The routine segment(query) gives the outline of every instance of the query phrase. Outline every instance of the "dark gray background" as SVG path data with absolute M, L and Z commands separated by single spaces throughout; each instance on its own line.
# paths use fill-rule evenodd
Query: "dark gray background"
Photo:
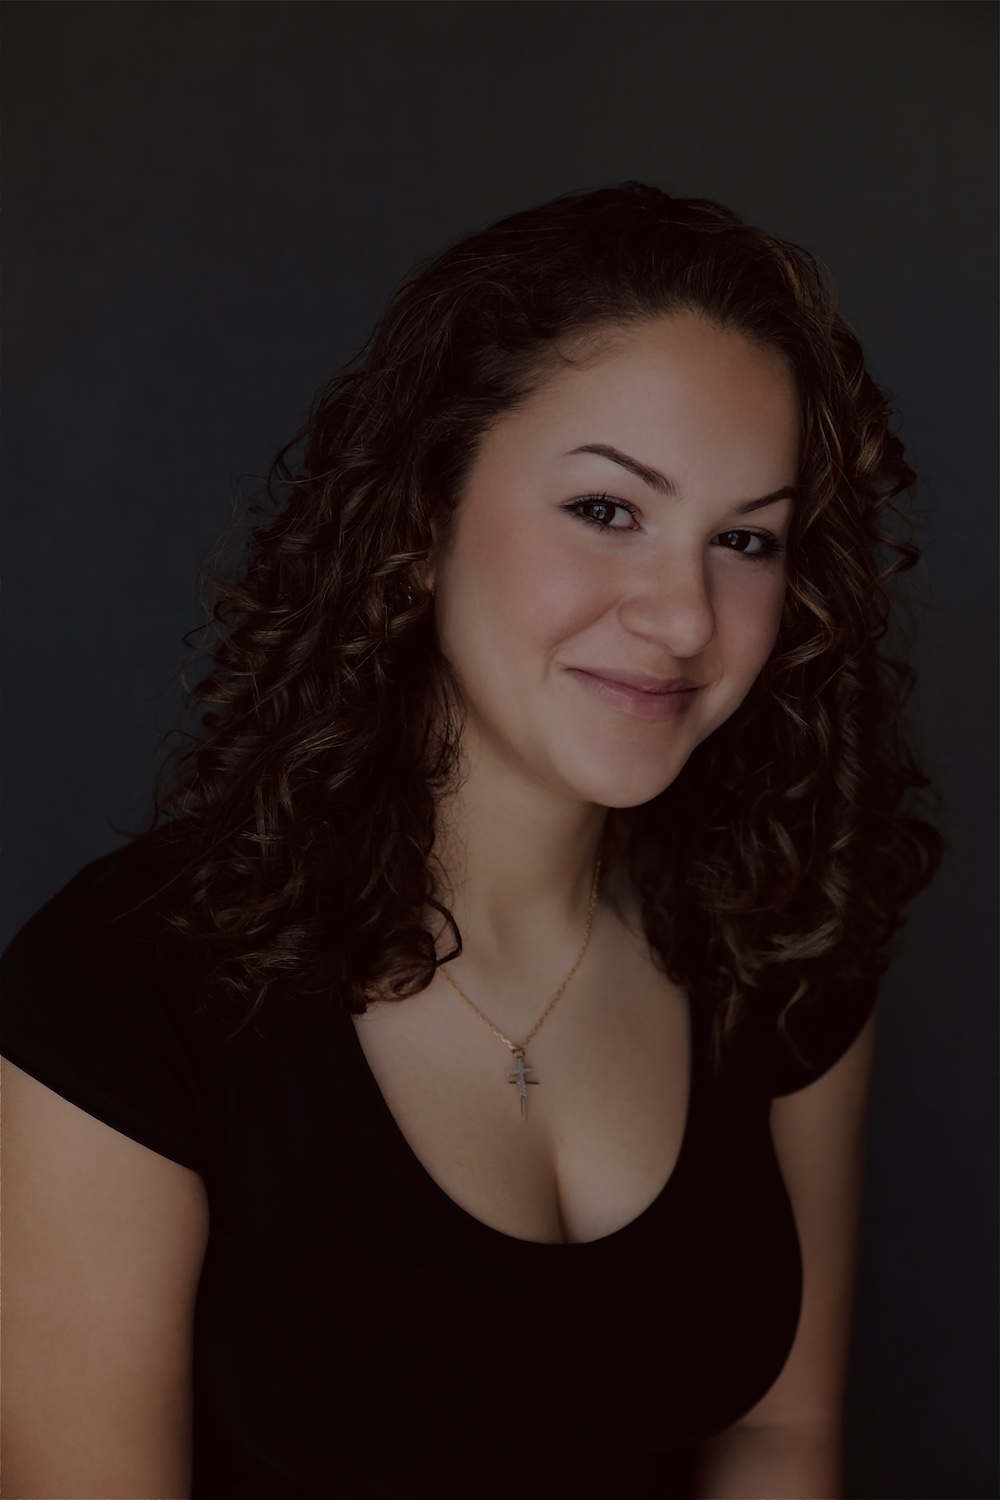
M 260 473 L 322 382 L 362 341 L 393 283 L 418 259 L 486 220 L 564 191 L 635 177 L 681 193 L 708 196 L 818 252 L 834 269 L 844 309 L 865 340 L 877 378 L 891 390 L 921 487 L 927 566 L 915 589 L 921 687 L 915 704 L 953 847 L 948 870 L 914 908 L 904 947 L 883 991 L 850 1413 L 850 1497 L 995 1497 L 996 1301 L 993 785 L 995 446 L 995 6 L 991 3 L 348 3 L 9 3 L 7 4 L 5 445 L 7 486 L 6 935 L 81 865 L 118 842 L 109 822 L 133 820 L 145 805 L 158 736 L 176 718 L 181 633 L 198 621 L 193 574 L 226 520 L 238 472 Z

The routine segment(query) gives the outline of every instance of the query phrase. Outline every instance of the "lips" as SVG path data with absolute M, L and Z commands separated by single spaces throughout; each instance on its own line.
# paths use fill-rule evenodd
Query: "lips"
M 701 684 L 684 677 L 666 678 L 614 668 L 604 669 L 588 669 L 569 667 L 566 672 L 587 691 L 618 711 L 630 717 L 651 721 L 664 721 L 684 712 L 689 708 Z
M 661 694 L 696 689 L 700 684 L 691 679 L 682 677 L 668 678 L 661 678 L 646 674 L 616 669 L 593 669 L 571 668 L 570 670 L 583 672 L 600 680 L 648 694 Z

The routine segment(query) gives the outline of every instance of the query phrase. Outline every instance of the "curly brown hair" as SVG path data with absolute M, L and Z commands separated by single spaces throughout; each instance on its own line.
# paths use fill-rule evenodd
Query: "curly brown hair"
M 189 886 L 176 922 L 216 948 L 216 977 L 250 1019 L 272 989 L 335 994 L 356 1014 L 376 995 L 401 999 L 421 991 L 462 942 L 433 873 L 437 802 L 456 784 L 461 728 L 422 567 L 449 526 L 483 433 L 530 394 L 574 334 L 689 309 L 785 356 L 799 390 L 803 439 L 797 502 L 787 546 L 787 596 L 773 655 L 737 712 L 696 749 L 674 783 L 645 806 L 610 813 L 612 851 L 638 891 L 649 941 L 668 974 L 713 1007 L 716 1054 L 753 998 L 771 997 L 782 1025 L 792 1004 L 870 981 L 885 969 L 903 908 L 935 875 L 943 839 L 916 807 L 927 785 L 901 719 L 913 673 L 883 654 L 891 607 L 887 581 L 919 558 L 897 501 L 916 482 L 856 336 L 836 310 L 823 268 L 810 253 L 744 221 L 721 205 L 632 183 L 564 197 L 503 219 L 449 247 L 398 287 L 360 356 L 322 391 L 302 429 L 276 458 L 238 582 L 218 582 L 212 615 L 213 669 L 192 692 L 204 729 L 168 761 L 154 811 L 186 845 Z M 434 910 L 452 927 L 453 951 L 440 959 L 427 917 Z

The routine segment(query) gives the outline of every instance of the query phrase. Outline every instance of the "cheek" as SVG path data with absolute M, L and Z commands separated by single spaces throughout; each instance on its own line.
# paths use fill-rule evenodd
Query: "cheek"
M 510 527 L 479 523 L 459 536 L 442 572 L 438 590 L 438 619 L 443 649 L 461 673 L 463 661 L 484 663 L 491 658 L 502 667 L 533 665 L 544 672 L 548 658 L 562 642 L 586 627 L 608 607 L 606 570 L 590 569 L 578 558 L 573 558 L 548 527 Z
M 732 590 L 725 603 L 725 618 L 720 622 L 729 664 L 741 674 L 755 676 L 768 658 L 774 645 L 780 625 L 786 591 L 784 574 L 776 574 L 769 579 L 748 578 L 744 588 Z M 756 564 L 747 564 L 748 569 Z

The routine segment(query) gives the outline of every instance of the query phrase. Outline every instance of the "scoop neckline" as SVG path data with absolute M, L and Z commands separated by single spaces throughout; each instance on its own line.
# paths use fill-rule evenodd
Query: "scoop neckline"
M 700 1010 L 687 994 L 689 1055 L 687 1111 L 680 1146 L 668 1176 L 649 1203 L 634 1217 L 602 1237 L 584 1241 L 535 1241 L 511 1235 L 486 1223 L 461 1206 L 440 1185 L 414 1151 L 388 1105 L 364 1051 L 351 1014 L 345 1010 L 341 1012 L 341 1023 L 346 1029 L 346 1046 L 359 1082 L 384 1141 L 406 1179 L 433 1214 L 479 1248 L 508 1258 L 539 1259 L 557 1254 L 572 1254 L 575 1259 L 607 1255 L 651 1228 L 668 1199 L 673 1196 L 687 1171 L 695 1123 L 700 1107 L 702 1088 L 701 1083 Z

